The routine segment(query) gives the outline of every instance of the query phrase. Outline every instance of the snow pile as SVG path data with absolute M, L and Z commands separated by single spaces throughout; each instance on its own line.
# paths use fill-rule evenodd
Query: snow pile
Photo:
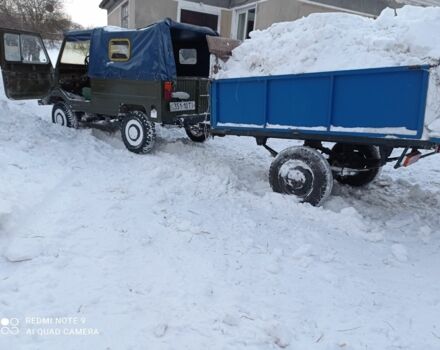
M 393 9 L 387 9 L 375 20 L 355 15 L 338 13 L 314 14 L 296 21 L 275 24 L 266 30 L 252 32 L 250 39 L 234 50 L 232 58 L 227 62 L 216 78 L 225 78 L 304 73 L 325 71 L 425 64 L 435 65 L 440 62 L 440 8 L 425 8 L 410 6 L 397 10 L 397 17 Z M 431 69 L 431 79 L 426 120 L 426 125 L 432 136 L 440 136 L 440 68 Z
M 218 78 L 271 75 L 351 69 L 438 63 L 440 56 L 440 8 L 423 8 L 408 6 L 398 10 L 398 16 L 390 9 L 384 10 L 380 17 L 376 20 L 355 15 L 339 13 L 314 14 L 293 22 L 276 23 L 266 30 L 251 32 L 251 38 L 233 51 L 233 56 L 219 74 Z

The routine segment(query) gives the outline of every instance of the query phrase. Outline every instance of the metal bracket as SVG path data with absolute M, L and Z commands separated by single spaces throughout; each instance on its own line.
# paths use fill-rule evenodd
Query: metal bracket
M 278 152 L 273 149 L 265 144 L 261 145 L 267 150 L 268 150 L 271 155 L 275 158 L 278 156 Z
M 256 137 L 256 141 L 258 146 L 263 146 L 274 158 L 278 156 L 278 152 L 271 148 L 272 147 L 267 146 L 267 142 L 268 138 L 264 137 Z
M 395 166 L 394 165 L 394 169 L 398 169 L 402 167 L 402 164 L 404 159 L 408 152 L 409 148 L 410 147 L 406 147 L 399 158 L 398 159 L 398 160 Z

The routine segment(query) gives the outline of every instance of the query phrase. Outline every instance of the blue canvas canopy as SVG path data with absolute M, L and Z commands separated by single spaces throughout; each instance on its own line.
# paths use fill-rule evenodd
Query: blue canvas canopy
M 77 31 L 73 31 L 65 32 L 64 35 L 65 39 L 69 42 L 78 41 L 85 41 L 90 40 L 93 32 L 93 30 L 79 30 Z
M 167 81 L 176 79 L 177 73 L 173 42 L 189 42 L 206 41 L 206 35 L 219 35 L 214 31 L 208 28 L 178 23 L 167 19 L 142 29 L 136 30 L 129 30 L 121 28 L 109 27 L 94 29 L 92 35 L 90 53 L 89 74 L 90 78 L 101 79 L 153 80 Z M 109 56 L 109 44 L 111 40 L 128 40 L 130 44 L 130 58 L 126 61 L 119 61 L 111 60 Z

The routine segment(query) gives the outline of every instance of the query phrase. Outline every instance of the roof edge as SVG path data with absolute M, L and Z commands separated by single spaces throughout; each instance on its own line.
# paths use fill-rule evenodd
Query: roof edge
M 109 7 L 109 3 L 115 2 L 112 0 L 102 0 L 100 4 L 99 3 L 99 8 L 107 10 Z

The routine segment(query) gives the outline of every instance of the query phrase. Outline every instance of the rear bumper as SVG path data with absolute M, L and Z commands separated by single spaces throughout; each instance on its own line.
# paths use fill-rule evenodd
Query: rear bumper
M 186 115 L 179 115 L 177 118 L 177 124 L 180 126 L 184 127 L 210 121 L 210 114 L 206 113 L 202 113 L 204 114 Z

